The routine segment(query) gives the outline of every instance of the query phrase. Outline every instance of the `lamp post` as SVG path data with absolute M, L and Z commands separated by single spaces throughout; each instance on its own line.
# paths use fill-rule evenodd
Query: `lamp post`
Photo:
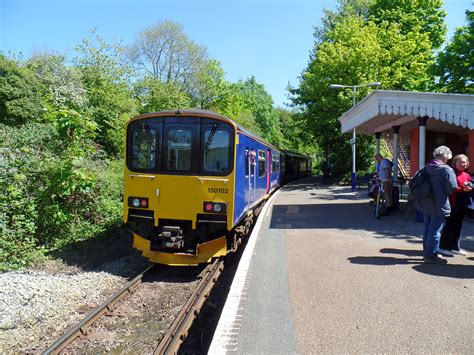
M 353 98 L 353 103 L 352 107 L 356 106 L 356 92 L 357 88 L 364 87 L 376 87 L 382 84 L 379 82 L 373 82 L 373 83 L 358 85 L 350 85 L 330 84 L 328 88 L 335 89 L 352 88 Z M 354 192 L 356 189 L 356 129 L 354 126 L 353 131 L 353 138 L 351 139 L 352 151 L 352 191 Z

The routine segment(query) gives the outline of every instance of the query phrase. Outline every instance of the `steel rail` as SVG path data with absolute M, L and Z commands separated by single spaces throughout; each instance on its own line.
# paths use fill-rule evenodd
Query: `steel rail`
M 122 298 L 129 293 L 133 293 L 135 288 L 141 283 L 144 274 L 156 265 L 152 264 L 141 273 L 122 287 L 120 290 L 115 293 L 98 307 L 88 314 L 87 317 L 69 330 L 54 342 L 50 347 L 45 350 L 42 354 L 57 354 L 66 347 L 78 337 L 87 335 L 89 327 L 99 318 L 106 313 L 111 313 L 114 309 L 114 305 Z
M 216 259 L 213 263 L 206 268 L 206 273 L 199 283 L 191 296 L 181 310 L 169 329 L 165 334 L 155 350 L 154 354 L 164 355 L 175 354 L 178 352 L 180 346 L 185 339 L 194 319 L 195 319 L 214 286 L 224 267 L 224 261 L 220 259 Z

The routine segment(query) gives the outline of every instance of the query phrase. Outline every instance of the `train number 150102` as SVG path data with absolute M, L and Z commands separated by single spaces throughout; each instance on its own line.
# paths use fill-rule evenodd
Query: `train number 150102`
M 227 188 L 221 188 L 211 187 L 209 188 L 208 189 L 208 193 L 223 193 L 225 194 L 229 193 L 229 189 Z

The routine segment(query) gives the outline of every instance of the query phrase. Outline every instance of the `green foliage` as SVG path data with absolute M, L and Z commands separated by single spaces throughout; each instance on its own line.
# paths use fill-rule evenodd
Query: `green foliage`
M 24 266 L 46 250 L 57 248 L 77 240 L 87 239 L 119 223 L 121 219 L 122 201 L 123 160 L 105 160 L 101 152 L 85 148 L 73 141 L 82 139 L 75 135 L 70 137 L 62 131 L 61 125 L 31 123 L 18 127 L 0 126 L 0 190 L 3 192 L 0 197 L 0 270 L 4 270 Z
M 118 181 L 123 175 L 122 169 L 117 169 L 117 165 L 122 167 L 122 162 L 109 161 L 100 159 L 91 156 L 86 159 L 77 159 L 73 161 L 68 161 L 55 166 L 55 170 L 51 171 L 49 179 L 50 183 L 42 197 L 41 210 L 42 219 L 38 223 L 38 235 L 41 243 L 52 248 L 57 248 L 79 240 L 84 240 L 104 231 L 112 225 L 118 223 L 121 218 L 122 196 L 122 181 Z
M 27 61 L 27 68 L 31 70 L 39 82 L 46 87 L 50 95 L 50 104 L 56 108 L 69 108 L 77 110 L 82 110 L 86 108 L 87 102 L 86 93 L 83 87 L 79 71 L 74 67 L 69 67 L 65 64 L 66 60 L 63 55 L 46 53 L 41 55 L 36 55 Z
M 258 126 L 263 138 L 274 144 L 278 145 L 282 139 L 278 124 L 278 117 L 273 107 L 273 102 L 272 97 L 268 94 L 263 85 L 257 82 L 255 77 L 253 76 L 245 81 L 239 81 L 236 85 L 242 96 L 243 100 L 243 107 L 252 113 Z
M 30 123 L 19 128 L 0 125 L 0 188 L 1 192 L 0 197 L 0 270 L 16 267 L 23 266 L 38 252 L 37 247 L 43 248 L 37 242 L 36 236 L 37 228 L 37 221 L 41 218 L 39 197 L 44 191 L 47 184 L 46 174 L 56 160 L 47 147 L 49 141 L 52 146 L 57 140 L 57 135 L 53 127 L 42 124 Z
M 436 74 L 439 75 L 439 87 L 443 92 L 464 93 L 474 94 L 474 85 L 472 85 L 474 78 L 474 11 L 466 10 L 466 16 L 468 24 L 457 29 L 451 41 L 442 52 L 439 53 L 436 70 Z
M 397 24 L 400 32 L 404 37 L 412 33 L 423 33 L 428 35 L 428 39 L 431 44 L 433 49 L 439 48 L 443 44 L 447 30 L 444 20 L 446 16 L 446 12 L 442 8 L 443 0 L 374 0 L 369 7 L 369 18 L 379 25 L 385 22 L 393 24 Z
M 165 110 L 171 110 L 190 106 L 190 99 L 187 93 L 180 90 L 178 86 L 172 83 L 165 83 L 150 75 L 138 81 L 135 85 L 135 94 L 140 104 L 140 113 L 144 113 Z
M 413 1 L 403 0 L 392 1 L 378 0 L 340 0 L 337 12 L 327 11 L 322 21 L 322 26 L 315 31 L 315 43 L 308 66 L 302 74 L 299 87 L 290 89 L 294 106 L 302 108 L 302 131 L 311 132 L 320 149 L 332 163 L 332 173 L 342 175 L 351 172 L 351 160 L 346 158 L 352 155 L 350 143 L 351 133 L 341 134 L 337 118 L 352 106 L 352 89 L 329 90 L 329 84 L 359 85 L 377 81 L 382 83 L 382 89 L 425 91 L 434 88 L 434 77 L 432 73 L 432 67 L 434 63 L 433 49 L 438 47 L 443 41 L 446 29 L 443 21 L 445 14 L 441 7 L 441 1 L 417 0 Z M 356 164 L 358 169 L 364 171 L 371 168 L 373 153 L 373 137 L 357 135 Z M 357 91 L 357 101 L 367 95 L 370 89 L 361 86 Z
M 10 125 L 18 125 L 34 121 L 38 122 L 42 120 L 43 108 L 45 107 L 43 98 L 45 89 L 30 71 L 25 68 L 19 66 L 11 60 L 0 54 L 0 123 L 4 123 Z
M 129 47 L 128 54 L 132 62 L 139 68 L 148 75 L 150 74 L 160 81 L 169 84 L 174 84 L 182 91 L 189 91 L 192 87 L 196 75 L 199 73 L 205 62 L 207 57 L 206 48 L 196 44 L 184 33 L 183 28 L 180 24 L 170 21 L 163 21 L 155 24 L 140 32 L 137 39 L 132 46 Z
M 194 102 L 194 106 L 204 109 L 211 110 L 216 110 L 219 106 L 221 95 L 224 94 L 227 87 L 227 83 L 224 79 L 224 70 L 220 67 L 220 63 L 215 60 L 211 60 L 204 63 L 196 75 L 192 90 L 190 90 Z
M 129 83 L 133 72 L 131 68 L 123 64 L 122 59 L 123 48 L 116 44 L 109 44 L 97 35 L 94 39 L 83 39 L 81 44 L 76 48 L 82 57 L 76 59 L 76 63 L 82 75 L 82 81 L 87 93 L 87 100 L 89 104 L 86 114 L 98 125 L 98 134 L 96 140 L 109 154 L 116 155 L 123 153 L 124 139 L 123 134 L 118 134 L 123 128 L 127 120 L 138 112 L 137 103 L 133 97 L 133 91 Z

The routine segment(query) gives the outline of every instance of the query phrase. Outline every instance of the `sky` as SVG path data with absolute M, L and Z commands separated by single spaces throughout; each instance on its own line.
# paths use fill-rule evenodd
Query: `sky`
M 122 44 L 132 44 L 139 32 L 163 20 L 170 20 L 181 24 L 185 32 L 192 41 L 206 47 L 210 58 L 218 60 L 225 72 L 225 79 L 232 82 L 245 80 L 253 75 L 259 83 L 263 84 L 277 106 L 282 106 L 288 102 L 286 86 L 298 86 L 299 76 L 307 66 L 314 41 L 314 26 L 319 26 L 324 8 L 335 10 L 336 0 L 106 0 L 0 0 L 0 51 L 6 54 L 22 53 L 25 59 L 36 53 L 53 52 L 75 57 L 74 47 L 94 29 L 105 41 L 122 40 Z M 474 9 L 473 0 L 444 0 L 444 6 L 447 13 L 448 38 L 452 37 L 455 29 L 466 24 L 465 11 Z

